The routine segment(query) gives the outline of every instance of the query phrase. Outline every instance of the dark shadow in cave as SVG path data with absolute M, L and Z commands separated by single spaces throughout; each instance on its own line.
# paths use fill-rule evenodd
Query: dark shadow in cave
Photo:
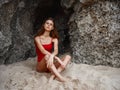
M 60 5 L 60 0 L 53 0 L 47 1 L 49 0 L 43 0 L 43 1 L 39 3 L 37 8 L 35 10 L 34 15 L 35 19 L 34 24 L 34 29 L 33 33 L 35 34 L 41 25 L 44 19 L 48 17 L 53 17 L 54 18 L 55 17 L 57 13 L 60 13 L 58 12 L 62 9 Z M 42 6 L 41 4 L 42 2 Z

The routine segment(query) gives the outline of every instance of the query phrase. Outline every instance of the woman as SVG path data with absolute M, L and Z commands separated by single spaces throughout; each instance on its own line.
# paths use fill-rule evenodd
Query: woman
M 49 70 L 52 74 L 50 78 L 50 80 L 55 78 L 56 76 L 58 79 L 58 80 L 63 82 L 68 80 L 68 79 L 64 77 L 60 74 L 61 70 L 62 72 L 70 60 L 72 58 L 68 55 L 67 55 L 60 60 L 56 55 L 58 54 L 58 35 L 55 25 L 54 20 L 51 18 L 47 18 L 49 19 L 46 19 L 44 23 L 42 25 L 40 30 L 37 35 L 36 34 L 34 41 L 35 39 L 36 52 L 38 57 L 37 59 L 37 63 L 36 70 L 39 72 L 49 72 Z M 54 62 L 55 58 L 57 62 Z M 52 53 L 52 49 L 53 47 L 53 51 Z

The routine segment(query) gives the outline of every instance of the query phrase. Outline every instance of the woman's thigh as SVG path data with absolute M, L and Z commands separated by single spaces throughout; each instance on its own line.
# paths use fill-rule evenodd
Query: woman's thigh
M 39 72 L 49 72 L 49 70 L 48 70 L 45 58 L 44 58 L 39 62 L 37 62 L 36 70 Z

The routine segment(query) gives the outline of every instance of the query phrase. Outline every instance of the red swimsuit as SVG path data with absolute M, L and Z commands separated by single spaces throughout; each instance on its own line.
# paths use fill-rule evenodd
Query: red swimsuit
M 46 55 L 42 53 L 37 46 L 35 42 L 36 51 L 37 55 L 37 61 L 40 62 L 43 58 L 43 57 Z M 50 52 L 52 52 L 52 46 L 53 48 L 52 39 L 50 44 L 45 44 L 41 45 L 45 48 L 44 49 Z

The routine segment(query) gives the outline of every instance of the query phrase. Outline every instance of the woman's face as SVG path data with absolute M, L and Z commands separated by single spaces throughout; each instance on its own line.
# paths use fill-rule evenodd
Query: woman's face
M 44 23 L 44 28 L 45 30 L 50 31 L 54 29 L 54 24 L 52 20 L 46 20 L 45 25 Z

